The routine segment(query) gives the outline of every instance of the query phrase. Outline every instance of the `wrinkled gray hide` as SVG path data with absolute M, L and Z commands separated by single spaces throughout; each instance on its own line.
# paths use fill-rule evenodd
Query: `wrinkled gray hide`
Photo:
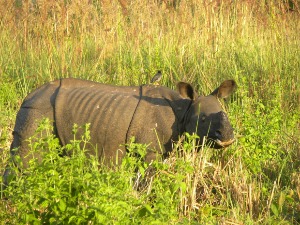
M 226 115 L 222 110 L 218 98 L 224 98 L 231 94 L 237 84 L 232 80 L 225 81 L 214 92 L 207 96 L 198 96 L 189 84 L 182 82 L 178 83 L 178 92 L 165 87 L 149 85 L 137 87 L 123 87 L 107 85 L 89 81 L 69 78 L 51 82 L 44 85 L 27 96 L 22 105 L 17 115 L 16 122 L 13 134 L 14 138 L 10 149 L 19 148 L 13 155 L 18 154 L 22 158 L 25 168 L 30 157 L 26 157 L 28 150 L 27 139 L 33 135 L 41 118 L 48 117 L 53 122 L 54 128 L 53 132 L 59 139 L 62 145 L 69 143 L 73 138 L 72 129 L 74 122 L 80 126 L 90 122 L 91 145 L 91 152 L 98 150 L 98 156 L 106 162 L 111 159 L 120 161 L 126 152 L 124 144 L 129 142 L 130 137 L 134 136 L 137 142 L 150 144 L 148 153 L 145 161 L 150 161 L 156 157 L 157 152 L 165 157 L 172 149 L 172 142 L 177 140 L 180 135 L 185 132 L 192 133 L 196 132 L 201 137 L 206 136 L 210 139 L 215 141 L 214 148 L 225 147 L 231 144 L 234 139 L 233 130 Z

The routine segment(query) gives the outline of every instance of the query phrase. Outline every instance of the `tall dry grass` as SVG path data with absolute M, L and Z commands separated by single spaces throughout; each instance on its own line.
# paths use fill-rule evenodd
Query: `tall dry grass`
M 19 0 L 2 2 L 2 36 L 7 37 L 2 39 L 2 45 L 8 47 L 8 64 L 17 64 L 17 68 L 31 67 L 30 71 L 24 71 L 26 77 L 43 81 L 64 76 L 81 76 L 102 81 L 129 84 L 137 84 L 148 80 L 154 69 L 163 68 L 167 78 L 165 82 L 169 85 L 180 79 L 194 82 L 202 86 L 207 86 L 212 89 L 216 80 L 227 77 L 237 76 L 241 73 L 248 79 L 250 93 L 254 92 L 251 87 L 251 83 L 256 82 L 267 83 L 265 87 L 259 87 L 260 94 L 269 93 L 266 87 L 279 81 L 286 87 L 291 87 L 294 94 L 290 96 L 295 104 L 299 102 L 298 83 L 298 78 L 293 75 L 292 84 L 280 78 L 287 76 L 280 69 L 285 63 L 279 55 L 285 55 L 289 57 L 285 60 L 292 60 L 298 45 L 296 31 L 300 29 L 297 20 L 299 11 L 297 1 L 292 2 L 294 11 L 290 11 L 288 1 L 271 1 L 267 2 L 255 1 L 240 1 L 236 2 L 222 1 L 179 1 L 176 8 L 168 1 L 150 1 L 146 3 L 138 1 L 125 1 L 121 4 L 117 1 L 80 1 L 60 2 L 42 1 L 25 1 Z M 125 7 L 127 13 L 123 13 Z
M 239 84 L 238 93 L 231 99 L 232 105 L 227 109 L 238 136 L 243 136 L 230 148 L 223 152 L 212 153 L 207 148 L 199 153 L 180 155 L 196 169 L 184 178 L 185 188 L 180 189 L 181 202 L 178 208 L 181 216 L 200 221 L 213 221 L 226 224 L 259 223 L 299 223 L 300 175 L 299 171 L 300 145 L 300 120 L 299 116 L 300 104 L 300 44 L 299 1 L 257 1 L 253 0 L 233 1 L 207 1 L 201 0 L 179 1 L 78 1 L 36 1 L 8 0 L 0 2 L 0 49 L 1 115 L 1 148 L 6 148 L 1 152 L 2 166 L 7 162 L 9 145 L 16 112 L 23 98 L 33 89 L 47 81 L 63 77 L 78 77 L 108 83 L 127 85 L 136 85 L 148 82 L 157 69 L 163 70 L 162 84 L 173 88 L 178 80 L 190 81 L 201 94 L 209 94 L 223 79 L 234 78 Z M 169 158 L 170 169 L 169 173 L 177 174 L 176 157 Z

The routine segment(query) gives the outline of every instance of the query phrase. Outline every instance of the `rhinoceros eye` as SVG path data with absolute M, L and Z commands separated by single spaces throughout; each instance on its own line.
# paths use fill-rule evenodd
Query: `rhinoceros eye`
M 204 115 L 202 115 L 201 120 L 203 122 L 205 122 L 206 116 Z

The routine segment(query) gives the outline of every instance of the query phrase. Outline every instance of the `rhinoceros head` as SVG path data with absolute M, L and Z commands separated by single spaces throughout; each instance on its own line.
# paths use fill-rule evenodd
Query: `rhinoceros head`
M 185 131 L 191 134 L 196 133 L 200 137 L 201 144 L 205 136 L 207 140 L 213 141 L 211 146 L 215 148 L 220 148 L 228 146 L 234 142 L 234 136 L 233 129 L 228 118 L 226 114 L 222 109 L 219 99 L 222 98 L 226 98 L 235 90 L 236 86 L 235 81 L 231 80 L 226 80 L 216 89 L 208 96 L 197 96 L 197 95 L 191 85 L 183 82 L 179 82 L 177 86 L 180 93 L 182 97 L 186 98 L 190 98 L 192 101 L 191 106 L 187 115 L 185 119 Z

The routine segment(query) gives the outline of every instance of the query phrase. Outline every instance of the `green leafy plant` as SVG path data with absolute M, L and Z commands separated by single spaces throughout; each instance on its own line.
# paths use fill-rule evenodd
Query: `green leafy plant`
M 190 82 L 202 94 L 210 94 L 223 79 L 236 79 L 239 88 L 226 108 L 236 134 L 236 142 L 228 148 L 216 151 L 208 148 L 198 148 L 193 135 L 186 136 L 184 140 L 174 144 L 174 151 L 168 159 L 155 161 L 147 164 L 143 158 L 147 145 L 132 142 L 127 146 L 128 153 L 115 169 L 102 165 L 97 156 L 90 156 L 88 127 L 74 127 L 82 130 L 83 137 L 78 137 L 62 148 L 45 123 L 41 126 L 42 138 L 38 135 L 32 138 L 29 166 L 21 172 L 12 166 L 15 176 L 13 183 L 5 192 L 0 201 L 0 222 L 11 224 L 57 223 L 84 224 L 143 224 L 147 223 L 168 224 L 218 224 L 299 224 L 300 180 L 299 98 L 300 94 L 299 69 L 299 4 L 296 0 L 282 1 L 210 1 L 178 1 L 174 2 L 158 1 L 17 1 L 9 0 L 0 2 L 0 124 L 0 170 L 2 174 L 10 160 L 9 146 L 11 142 L 15 116 L 23 98 L 37 87 L 48 81 L 65 77 L 76 77 L 107 83 L 126 85 L 146 85 L 157 70 L 162 70 L 163 77 L 160 84 L 175 89 L 176 83 L 181 80 Z

